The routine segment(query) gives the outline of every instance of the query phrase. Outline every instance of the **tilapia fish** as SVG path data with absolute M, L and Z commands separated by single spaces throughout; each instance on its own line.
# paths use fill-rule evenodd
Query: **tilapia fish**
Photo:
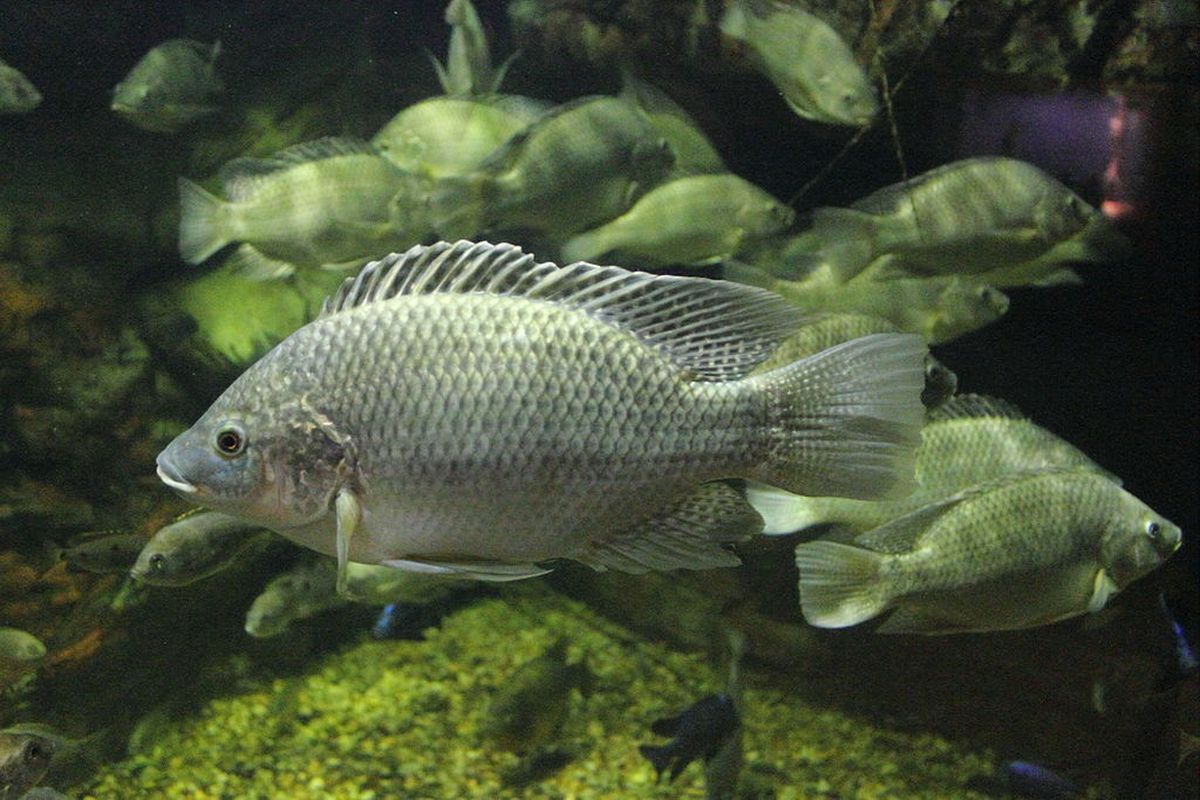
M 723 545 L 760 532 L 762 520 L 723 479 L 750 478 L 801 493 L 871 498 L 907 492 L 920 427 L 924 348 L 918 337 L 896 333 L 864 337 L 762 375 L 747 376 L 799 324 L 798 312 L 770 292 L 725 282 L 641 273 L 587 264 L 538 263 L 514 245 L 464 242 L 414 247 L 368 265 L 326 302 L 323 312 L 249 368 L 199 420 L 158 455 L 158 473 L 165 483 L 194 502 L 256 522 L 316 551 L 337 556 L 343 588 L 347 561 L 505 581 L 545 573 L 542 562 L 563 558 L 626 572 L 739 564 Z

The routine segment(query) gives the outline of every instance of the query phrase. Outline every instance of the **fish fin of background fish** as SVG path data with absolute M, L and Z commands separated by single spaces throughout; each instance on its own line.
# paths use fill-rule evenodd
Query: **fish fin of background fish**
M 336 580 L 336 593 L 343 597 L 348 595 L 348 585 L 347 574 L 351 542 L 362 517 L 361 505 L 356 495 L 346 486 L 338 491 L 335 503 L 335 508 L 337 525 L 336 542 L 337 573 Z
M 764 520 L 763 535 L 780 535 L 792 533 L 825 521 L 811 508 L 809 498 L 791 493 L 765 484 L 751 481 L 746 485 L 746 499 Z
M 547 574 L 553 570 L 530 563 L 512 563 L 496 561 L 467 561 L 461 562 L 426 559 L 390 559 L 379 562 L 384 566 L 415 573 L 465 578 L 493 582 L 506 582 L 541 576 Z
M 744 41 L 748 38 L 747 23 L 747 10 L 744 5 L 744 0 L 732 0 L 727 6 L 719 21 L 718 26 L 721 33 L 728 37 Z
M 657 775 L 666 772 L 673 758 L 674 749 L 670 744 L 658 746 L 652 745 L 639 745 L 639 752 L 653 764 Z
M 178 181 L 180 200 L 180 227 L 179 252 L 184 261 L 191 264 L 199 264 L 230 243 L 224 222 L 224 210 L 227 204 L 188 179 L 180 177 Z
M 914 460 L 925 412 L 920 397 L 924 384 L 924 359 L 927 349 L 918 335 L 884 333 L 861 337 L 747 380 L 748 387 L 766 394 L 772 411 L 768 424 L 768 457 L 754 466 L 754 479 L 796 494 L 871 499 L 907 496 L 914 484 Z
M 775 276 L 766 270 L 758 266 L 734 259 L 726 259 L 723 263 L 723 277 L 728 280 L 765 289 L 772 290 L 777 281 Z
M 737 490 L 727 484 L 717 482 L 702 485 L 695 493 L 672 505 L 628 534 L 591 542 L 585 552 L 572 557 L 597 569 L 612 569 L 638 575 L 651 570 L 702 569 L 740 565 L 740 559 L 721 545 L 726 543 L 744 540 L 760 532 L 763 521 Z
M 611 248 L 608 243 L 607 226 L 602 226 L 595 229 L 577 234 L 568 239 L 560 248 L 560 254 L 563 261 L 570 262 L 592 260 L 607 253 Z
M 580 262 L 561 267 L 549 262 L 535 263 L 532 255 L 513 244 L 461 241 L 414 247 L 367 265 L 326 301 L 322 316 L 368 303 L 385 301 L 398 295 L 487 293 L 499 296 L 524 297 L 550 302 L 588 315 L 627 332 L 663 353 L 680 369 L 701 381 L 729 381 L 741 378 L 778 347 L 802 322 L 802 314 L 777 295 L 754 288 L 724 281 L 650 274 Z
M 794 552 L 799 574 L 800 601 L 804 617 L 811 625 L 824 628 L 840 628 L 855 625 L 877 616 L 887 608 L 888 601 L 878 576 L 886 556 L 861 548 L 829 541 L 818 541 L 799 544 Z
M 1100 569 L 1095 576 L 1092 595 L 1089 599 L 1086 609 L 1088 613 L 1095 613 L 1103 609 L 1111 598 L 1119 592 L 1119 588 L 1104 569 Z
M 444 94 L 451 95 L 455 93 L 455 87 L 446 68 L 436 56 L 428 49 L 424 47 L 424 52 L 434 67 L 437 78 Z
M 968 628 L 962 627 L 918 610 L 900 607 L 893 611 L 885 621 L 875 629 L 875 633 L 884 634 L 946 634 L 971 632 Z
M 937 409 L 929 413 L 928 419 L 931 423 L 956 419 L 997 418 L 1020 420 L 1028 419 L 1026 415 L 1014 404 L 1006 400 L 985 395 L 969 393 L 955 396 Z
M 1080 275 L 1074 270 L 1069 268 L 1062 268 L 1046 274 L 1035 280 L 1030 285 L 1035 287 L 1042 288 L 1062 286 L 1073 286 L 1082 285 L 1084 282 Z
M 474 87 L 477 93 L 485 95 L 492 95 L 498 93 L 500 88 L 507 73 L 511 66 L 521 54 L 520 50 L 512 53 L 495 69 L 487 87 Z
M 295 266 L 287 262 L 275 259 L 263 253 L 249 243 L 241 243 L 229 257 L 226 262 L 232 272 L 245 279 L 258 282 L 281 279 L 292 275 L 295 271 Z
M 972 497 L 980 491 L 976 486 L 954 495 L 931 503 L 894 519 L 856 537 L 853 541 L 855 546 L 886 554 L 898 554 L 910 552 L 915 546 L 918 539 L 938 518 L 968 497 Z
M 652 732 L 658 736 L 669 737 L 673 737 L 678 733 L 682 714 L 678 714 L 673 716 L 662 718 L 652 722 L 650 727 Z

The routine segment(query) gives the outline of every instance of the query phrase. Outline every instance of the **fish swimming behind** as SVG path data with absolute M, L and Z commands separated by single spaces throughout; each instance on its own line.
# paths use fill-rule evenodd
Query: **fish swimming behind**
M 220 41 L 211 45 L 188 39 L 171 39 L 160 44 L 146 53 L 114 89 L 111 109 L 144 130 L 160 133 L 174 133 L 195 120 L 216 111 L 212 96 L 223 91 L 224 86 L 215 69 L 215 62 L 221 51 Z
M 863 337 L 765 374 L 746 377 L 799 324 L 799 314 L 770 292 L 720 281 L 632 272 L 614 267 L 538 263 L 514 245 L 464 242 L 418 246 L 371 264 L 327 301 L 322 313 L 250 367 L 189 430 L 177 437 L 156 459 L 161 480 L 193 502 L 247 519 L 339 561 L 340 588 L 348 561 L 498 581 L 544 574 L 543 561 L 566 558 L 627 572 L 736 565 L 740 560 L 722 545 L 759 533 L 762 519 L 724 479 L 751 478 L 797 492 L 870 498 L 907 492 L 921 423 L 924 347 L 917 337 L 897 333 Z
M 25 75 L 15 68 L 0 60 L 0 114 L 14 114 L 27 113 L 37 107 L 42 102 L 42 95 Z

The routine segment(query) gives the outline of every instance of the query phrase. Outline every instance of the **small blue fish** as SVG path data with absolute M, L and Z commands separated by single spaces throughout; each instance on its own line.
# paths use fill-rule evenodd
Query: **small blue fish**
M 1001 766 L 1000 772 L 1006 781 L 1008 791 L 1019 797 L 1052 800 L 1067 800 L 1080 796 L 1080 789 L 1075 783 L 1045 767 L 1029 761 L 1014 760 L 1006 762 Z
M 1187 637 L 1184 628 L 1174 616 L 1164 594 L 1160 592 L 1158 599 L 1158 607 L 1166 620 L 1171 630 L 1174 647 L 1174 673 L 1172 677 L 1176 680 L 1182 680 L 1195 674 L 1200 666 L 1200 660 L 1193 646 Z
M 656 735 L 672 737 L 671 741 L 661 746 L 643 745 L 638 749 L 652 763 L 659 774 L 669 769 L 668 781 L 673 781 L 691 762 L 699 758 L 707 763 L 738 730 L 740 719 L 732 697 L 723 693 L 704 697 L 678 715 L 656 721 L 650 727 Z

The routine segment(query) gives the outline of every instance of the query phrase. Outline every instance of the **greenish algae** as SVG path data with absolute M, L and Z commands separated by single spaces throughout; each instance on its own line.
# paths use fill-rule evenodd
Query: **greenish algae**
M 700 767 L 691 765 L 674 784 L 656 783 L 652 765 L 638 753 L 638 744 L 659 740 L 649 732 L 650 722 L 683 709 L 703 695 L 720 689 L 724 678 L 698 655 L 679 653 L 637 638 L 572 600 L 519 593 L 514 597 L 483 601 L 450 617 L 421 642 L 361 642 L 315 661 L 305 674 L 271 680 L 244 694 L 214 698 L 195 716 L 172 725 L 141 754 L 107 766 L 72 794 L 84 798 L 321 798 L 703 798 Z M 807 798 L 983 798 L 963 788 L 969 777 L 991 771 L 994 759 L 934 735 L 913 735 L 880 728 L 865 720 L 803 702 L 784 680 L 752 672 L 744 696 L 746 770 L 757 789 L 768 783 L 779 800 Z M 545 652 L 561 636 L 569 642 L 567 661 L 585 660 L 594 677 L 589 694 L 571 692 L 569 715 L 556 744 L 576 757 L 544 781 L 520 787 L 505 786 L 503 776 L 515 772 L 518 757 L 491 744 L 483 734 L 487 704 L 499 686 L 523 664 Z

